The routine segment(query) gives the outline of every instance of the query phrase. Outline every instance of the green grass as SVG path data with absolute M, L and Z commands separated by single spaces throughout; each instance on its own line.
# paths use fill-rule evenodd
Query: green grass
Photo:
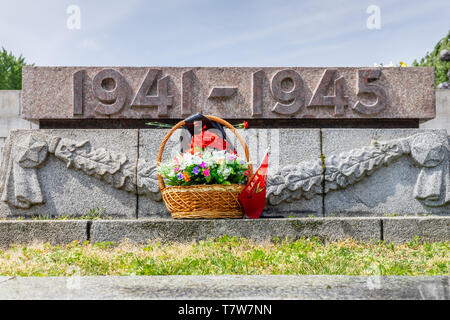
M 297 241 L 281 241 L 258 243 L 243 239 L 231 238 L 226 236 L 217 239 L 186 244 L 174 243 L 162 244 L 158 242 L 153 242 L 146 245 L 139 245 L 128 242 L 117 243 L 101 243 L 93 244 L 88 242 L 80 244 L 76 242 L 63 246 L 54 246 L 47 244 L 34 244 L 27 246 L 16 245 L 0 252 L 0 276 L 59 276 L 82 275 L 210 275 L 233 274 L 253 275 L 260 274 L 301 274 L 356 275 L 450 275 L 450 242 L 432 243 L 420 243 L 416 241 L 406 244 L 380 243 L 365 243 L 349 240 L 323 244 L 319 239 L 304 239 Z
M 112 218 L 106 214 L 105 208 L 101 208 L 97 207 L 98 208 L 93 208 L 89 209 L 87 213 L 79 216 L 72 214 L 55 215 L 47 214 L 42 214 L 32 215 L 26 218 L 22 216 L 23 217 L 15 217 L 14 220 L 18 220 L 22 221 L 31 220 L 35 221 L 38 220 L 108 220 Z M 1 221 L 6 221 L 9 219 L 4 218 L 0 220 Z

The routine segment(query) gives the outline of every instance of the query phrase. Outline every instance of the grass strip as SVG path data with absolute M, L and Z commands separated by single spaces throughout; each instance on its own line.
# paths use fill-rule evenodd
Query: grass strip
M 144 245 L 134 244 L 128 241 L 120 243 L 83 243 L 73 242 L 67 245 L 53 246 L 49 244 L 37 243 L 29 245 L 16 245 L 0 251 L 0 276 L 53 276 L 124 275 L 220 275 L 224 274 L 243 275 L 263 275 L 274 274 L 307 275 L 321 274 L 332 275 L 450 275 L 450 242 L 430 243 L 422 243 L 416 240 L 405 244 L 399 244 L 380 242 L 359 242 L 351 239 L 328 243 L 324 243 L 315 238 L 294 241 L 278 240 L 262 243 L 234 237 L 224 236 L 216 239 L 189 243 L 163 243 L 154 241 Z

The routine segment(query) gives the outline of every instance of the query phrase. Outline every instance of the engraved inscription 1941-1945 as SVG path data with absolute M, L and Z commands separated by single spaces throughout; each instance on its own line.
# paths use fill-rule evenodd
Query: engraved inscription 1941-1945
M 62 68 L 40 67 L 25 67 L 23 74 L 23 116 L 28 119 L 103 118 L 169 118 L 180 119 L 197 112 L 216 115 L 231 119 L 252 118 L 392 118 L 429 119 L 434 117 L 434 76 L 431 68 L 214 68 L 128 67 L 106 68 L 93 67 L 85 68 L 68 67 Z M 425 85 L 415 88 L 410 86 L 414 79 Z
M 132 92 L 124 76 L 119 72 L 113 69 L 104 69 L 97 73 L 92 81 L 92 90 L 98 102 L 94 112 L 105 115 L 118 114 L 124 106 L 128 97 Z M 305 85 L 299 73 L 291 69 L 286 69 L 278 72 L 271 78 L 270 87 L 272 97 L 277 101 L 271 109 L 272 112 L 283 115 L 295 115 L 305 104 Z M 130 107 L 157 107 L 158 117 L 168 117 L 168 107 L 173 106 L 173 96 L 169 95 L 168 85 L 170 76 L 160 77 L 162 71 L 158 69 L 149 69 L 139 88 L 134 96 Z M 341 116 L 345 113 L 344 107 L 348 105 L 348 97 L 345 93 L 343 76 L 336 77 L 337 69 L 325 69 L 307 107 L 335 106 L 334 115 Z M 358 93 L 372 93 L 375 97 L 375 102 L 369 106 L 358 99 L 352 108 L 364 115 L 377 114 L 386 107 L 387 99 L 386 92 L 382 86 L 375 84 L 368 84 L 369 80 L 378 80 L 382 71 L 376 70 L 363 69 L 358 71 Z M 264 71 L 260 70 L 253 74 L 253 94 L 252 115 L 261 115 L 263 101 L 262 96 L 264 81 Z M 82 114 L 83 106 L 83 99 L 78 96 L 83 95 L 79 88 L 82 87 L 84 70 L 80 70 L 73 74 L 73 91 L 77 93 L 74 97 L 74 115 Z M 233 95 L 238 89 L 225 87 L 214 87 L 208 98 L 227 98 Z M 184 86 L 191 87 L 192 75 L 192 70 L 183 73 L 182 90 L 186 92 Z M 186 97 L 183 101 L 183 114 L 188 116 L 192 103 L 188 93 L 184 93 Z M 148 95 L 152 86 L 156 86 L 157 95 Z M 330 86 L 334 89 L 334 95 L 326 95 Z M 283 83 L 292 83 L 292 88 L 283 88 Z

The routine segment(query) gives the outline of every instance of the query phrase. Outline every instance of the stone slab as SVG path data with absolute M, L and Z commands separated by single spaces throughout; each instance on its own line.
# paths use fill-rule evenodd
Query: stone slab
M 270 167 L 268 182 L 268 203 L 262 215 L 268 217 L 378 216 L 391 215 L 450 215 L 450 177 L 448 136 L 445 130 L 398 129 L 394 130 L 271 129 L 251 129 L 242 132 L 249 147 L 253 164 L 259 164 L 268 145 L 271 144 Z M 0 171 L 1 192 L 0 217 L 73 215 L 77 216 L 86 215 L 91 209 L 104 208 L 106 214 L 114 218 L 169 218 L 169 213 L 160 198 L 155 169 L 157 152 L 167 130 L 159 129 L 133 130 L 18 130 L 12 132 L 3 149 L 3 165 Z M 174 136 L 169 142 L 163 159 L 167 159 L 175 154 L 180 137 Z M 55 154 L 55 145 L 62 146 Z M 323 151 L 324 163 L 320 160 Z M 140 188 L 145 184 L 144 193 Z M 323 164 L 327 168 L 324 175 Z M 372 144 L 373 139 L 380 141 Z
M 420 241 L 431 242 L 450 241 L 450 217 L 404 217 L 366 218 L 362 217 L 350 218 L 313 218 L 267 219 L 252 220 L 248 219 L 228 220 L 174 220 L 168 219 L 92 220 L 6 220 L 0 221 L 0 246 L 5 246 L 16 243 L 26 244 L 36 241 L 50 242 L 55 245 L 68 243 L 74 240 L 83 241 L 88 239 L 94 242 L 119 242 L 127 239 L 137 243 L 146 243 L 151 240 L 182 242 L 187 242 L 217 238 L 225 235 L 248 238 L 257 241 L 271 241 L 276 237 L 281 240 L 286 238 L 290 240 L 295 240 L 301 237 L 317 237 L 325 241 L 335 241 L 351 238 L 363 241 L 378 241 L 382 239 L 387 242 L 394 242 L 399 243 L 413 241 L 417 236 Z
M 157 155 L 161 142 L 170 129 L 148 129 L 150 130 L 140 129 L 139 132 L 139 158 L 144 160 L 156 166 Z M 153 199 L 146 195 L 138 195 L 138 209 L 137 214 L 138 218 L 170 218 L 170 214 L 161 198 Z M 163 155 L 163 161 L 166 161 L 174 157 L 179 147 L 180 129 L 174 134 L 166 144 L 166 151 Z M 154 189 L 159 191 L 159 187 Z M 153 176 L 156 180 L 156 175 Z
M 276 237 L 281 240 L 286 238 L 292 240 L 298 239 L 302 237 L 317 237 L 326 241 L 333 241 L 351 238 L 363 241 L 381 240 L 381 228 L 380 219 L 376 218 L 294 218 L 292 219 L 260 219 L 254 220 L 246 219 L 192 220 L 171 220 L 167 219 L 134 221 L 128 220 L 115 220 L 93 221 L 91 229 L 91 241 L 98 242 L 119 242 L 126 239 L 139 243 L 146 243 L 150 240 L 185 242 L 212 239 L 225 235 L 241 237 L 258 241 L 269 241 Z
M 21 90 L 0 90 L 0 118 L 13 118 L 19 116 L 20 114 Z
M 435 94 L 436 96 L 436 117 L 433 119 L 425 122 L 420 125 L 420 128 L 427 129 L 446 129 L 449 134 L 450 132 L 450 90 L 446 89 L 437 89 Z
M 273 174 L 289 165 L 296 165 L 301 162 L 311 160 L 320 161 L 320 129 L 250 129 L 246 130 L 240 129 L 238 131 L 245 141 L 249 149 L 251 162 L 256 170 L 262 160 L 269 145 L 271 149 L 269 160 L 269 174 Z M 275 206 L 268 204 L 264 210 L 263 215 L 282 217 L 300 217 L 313 216 L 322 217 L 322 196 L 319 194 L 311 199 L 302 198 L 290 203 L 285 202 Z M 161 141 L 167 133 L 169 129 L 141 129 L 139 135 L 139 157 L 151 163 L 156 163 L 157 155 Z M 145 195 L 140 195 L 138 203 L 138 218 L 161 218 L 171 217 L 163 202 L 153 200 Z M 182 129 L 176 130 L 166 145 L 163 157 L 163 161 L 174 157 L 181 148 L 180 139 Z M 230 131 L 226 130 L 227 137 L 236 148 L 239 155 L 245 155 L 242 147 L 235 136 Z
M 25 120 L 21 118 L 21 90 L 0 90 L 0 160 L 1 158 L 2 148 L 9 134 L 10 130 L 17 129 L 37 129 L 39 125 L 30 121 Z
M 450 201 L 449 150 L 446 130 L 391 129 L 322 129 L 323 153 L 327 167 L 326 175 L 330 173 L 331 167 L 338 168 L 344 174 L 334 178 L 334 182 L 326 181 L 325 210 L 325 216 L 356 216 L 411 215 L 423 215 L 427 214 L 440 215 L 450 215 Z M 378 151 L 374 152 L 363 148 L 371 145 L 372 140 L 383 141 L 394 141 L 398 139 L 407 139 L 395 146 L 387 152 Z M 346 187 L 333 189 L 337 181 L 349 181 Z M 414 139 L 419 134 L 427 136 L 431 134 L 433 142 L 427 138 Z M 441 161 L 436 167 L 433 163 L 432 157 L 438 157 Z M 437 147 L 431 151 L 427 149 L 434 143 L 438 141 Z M 403 148 L 406 153 L 399 157 L 395 156 Z M 412 147 L 414 156 L 409 152 Z M 342 153 L 339 159 L 331 156 L 339 156 Z M 382 164 L 377 167 L 376 163 Z M 374 170 L 369 169 L 372 165 Z
M 210 304 L 207 300 L 240 300 L 255 301 L 256 306 L 265 305 L 270 307 L 272 317 L 288 316 L 296 311 L 301 304 L 282 304 L 283 308 L 277 308 L 261 300 L 413 300 L 449 300 L 450 281 L 448 276 L 349 276 L 311 275 L 252 275 L 184 276 L 82 276 L 60 277 L 0 277 L 0 299 L 9 300 L 172 300 L 204 300 L 199 304 L 193 305 L 211 308 L 210 318 L 230 317 L 232 307 L 228 305 L 227 310 L 217 307 L 217 304 Z M 152 309 L 169 314 L 175 314 L 187 304 L 181 301 L 171 304 L 151 305 Z M 207 318 L 206 314 L 201 316 Z
M 0 247 L 4 248 L 14 244 L 29 244 L 35 242 L 51 243 L 53 245 L 66 244 L 76 240 L 81 243 L 88 240 L 87 221 L 47 221 L 41 220 L 43 221 L 0 221 Z
M 19 115 L 16 115 L 16 117 L 8 117 L 6 118 L 0 117 L 0 137 L 4 137 L 6 138 L 9 134 L 10 131 L 14 129 L 32 129 L 32 125 L 30 121 L 25 120 L 19 117 Z
M 36 128 L 36 125 L 19 117 L 21 116 L 21 90 L 0 90 L 0 138 L 5 138 L 9 135 L 9 131 L 13 129 L 32 129 Z
M 22 96 L 23 118 L 28 119 L 90 119 L 94 118 L 113 119 L 126 119 L 161 118 L 182 119 L 197 112 L 214 115 L 229 119 L 335 119 L 431 119 L 435 117 L 434 78 L 433 68 L 421 67 L 395 68 L 368 68 L 340 67 L 336 68 L 264 67 L 122 67 L 45 67 L 25 66 L 23 70 L 23 89 Z
M 102 213 L 115 218 L 136 218 L 137 199 L 134 186 L 131 193 L 121 188 L 116 188 L 107 182 L 110 177 L 103 170 L 114 170 L 117 161 L 125 161 L 117 154 L 123 154 L 130 163 L 135 164 L 137 157 L 138 130 L 13 130 L 10 135 L 3 149 L 4 157 L 3 173 L 0 169 L 0 182 L 8 184 L 7 192 L 2 192 L 2 201 L 0 201 L 0 217 L 4 218 L 46 216 L 56 217 L 65 215 L 70 216 L 82 216 Z M 24 169 L 18 165 L 9 166 L 7 147 L 15 146 L 14 152 L 24 153 L 22 157 L 39 160 L 37 168 L 27 168 L 29 161 Z M 63 145 L 59 151 L 58 157 L 53 154 L 44 154 L 44 150 L 52 149 L 52 142 L 60 138 L 59 143 Z M 71 152 L 77 149 L 86 150 L 90 149 L 88 157 L 80 156 L 81 162 L 74 161 L 75 157 Z M 103 174 L 106 179 L 102 180 L 94 177 L 98 174 Z M 84 167 L 86 171 L 75 169 L 76 164 Z M 17 176 L 12 175 L 13 170 L 21 170 Z M 4 178 L 11 173 L 11 179 Z M 46 142 L 46 146 L 41 146 L 42 141 Z M 121 182 L 112 179 L 114 184 Z M 35 141 L 29 140 L 31 136 Z M 97 167 L 91 165 L 95 163 Z
M 400 218 L 394 217 L 389 218 L 383 218 L 383 239 L 387 242 L 397 242 L 397 243 L 414 241 L 416 237 L 421 241 L 425 242 L 444 241 L 448 241 L 450 238 L 450 219 L 446 218 L 432 217 L 404 217 Z

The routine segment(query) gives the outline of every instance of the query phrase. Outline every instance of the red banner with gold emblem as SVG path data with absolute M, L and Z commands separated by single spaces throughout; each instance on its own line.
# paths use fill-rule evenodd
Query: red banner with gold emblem
M 266 200 L 266 187 L 268 167 L 268 161 L 269 151 L 267 151 L 265 156 L 260 166 L 256 171 L 251 180 L 243 190 L 239 196 L 239 200 L 244 209 L 245 214 L 250 218 L 255 219 L 259 218 L 265 206 Z

